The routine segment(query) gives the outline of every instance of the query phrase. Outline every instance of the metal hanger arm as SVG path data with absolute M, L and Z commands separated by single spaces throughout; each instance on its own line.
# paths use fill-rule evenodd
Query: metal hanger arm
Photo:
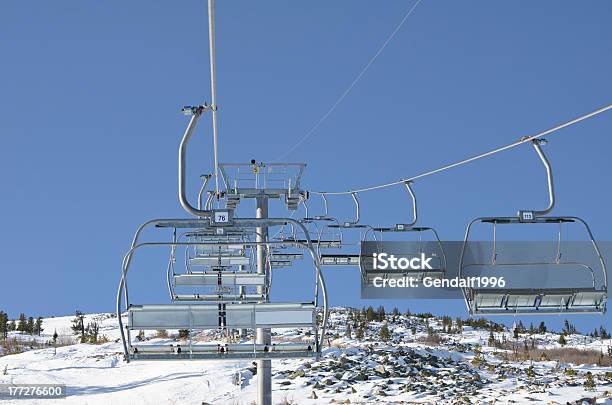
M 545 209 L 541 210 L 519 210 L 519 217 L 523 219 L 530 219 L 525 217 L 525 213 L 532 213 L 533 218 L 545 215 L 551 212 L 555 204 L 555 200 L 554 185 L 552 169 L 550 164 L 548 160 L 541 147 L 541 144 L 545 142 L 545 140 L 540 138 L 541 139 L 534 139 L 531 141 L 534 148 L 545 168 L 547 177 L 547 183 L 549 198 L 549 204 Z
M 411 186 L 410 183 L 412 182 L 408 181 L 404 183 L 411 197 L 413 209 L 413 212 L 412 221 L 406 224 L 409 228 L 416 224 L 418 216 L 417 207 L 417 202 L 415 194 Z
M 179 164 L 179 174 L 178 178 L 179 188 L 179 200 L 182 207 L 189 213 L 201 217 L 210 217 L 210 211 L 198 209 L 194 207 L 189 203 L 186 193 L 186 156 L 187 146 L 199 119 L 204 111 L 208 110 L 210 107 L 204 105 L 194 107 L 187 107 L 183 108 L 183 112 L 192 114 L 191 118 L 181 141 L 179 148 L 179 156 L 178 160 Z

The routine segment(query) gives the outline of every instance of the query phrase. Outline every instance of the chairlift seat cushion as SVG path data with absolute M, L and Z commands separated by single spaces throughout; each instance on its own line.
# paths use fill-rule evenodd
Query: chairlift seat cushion
M 215 273 L 199 274 L 184 274 L 174 275 L 174 282 L 175 286 L 194 286 L 219 285 L 219 281 L 221 282 L 220 286 L 261 286 L 265 285 L 265 275 L 248 273 L 222 273 L 220 274 Z
M 555 288 L 553 289 L 533 289 L 499 290 L 489 289 L 471 290 L 467 296 L 469 306 L 474 313 L 502 313 L 506 311 L 513 313 L 582 312 L 604 312 L 608 292 L 591 288 Z
M 193 329 L 197 330 L 216 329 L 221 327 L 234 328 L 274 328 L 313 327 L 315 323 L 315 307 L 313 303 L 297 304 L 255 303 L 246 304 L 227 304 L 223 310 L 216 305 L 175 305 L 171 304 L 155 305 L 131 305 L 128 309 L 128 328 L 141 330 L 174 329 Z

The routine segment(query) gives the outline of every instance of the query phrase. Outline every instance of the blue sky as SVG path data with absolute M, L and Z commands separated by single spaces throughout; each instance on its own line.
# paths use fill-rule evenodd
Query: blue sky
M 152 217 L 185 217 L 176 197 L 176 150 L 187 120 L 179 112 L 180 106 L 209 100 L 206 10 L 204 1 L 56 2 L 5 2 L 0 13 L 0 165 L 3 274 L 0 286 L 0 308 L 15 316 L 20 312 L 45 315 L 112 310 L 121 261 L 137 225 Z M 336 111 L 290 159 L 309 163 L 303 185 L 314 190 L 336 190 L 402 178 L 532 134 L 611 102 L 612 40 L 611 3 L 603 1 L 440 2 L 424 1 Z M 217 6 L 218 90 L 221 161 L 272 160 L 284 153 L 313 126 L 361 70 L 413 3 L 408 1 L 373 3 L 362 1 L 309 2 L 255 1 L 219 1 Z M 527 146 L 416 183 L 422 223 L 436 227 L 445 240 L 461 239 L 468 220 L 479 215 L 512 215 L 517 209 L 546 204 L 543 172 L 535 155 Z M 557 175 L 557 214 L 584 216 L 600 240 L 612 240 L 609 185 L 612 112 L 552 135 L 546 149 Z M 400 222 L 407 209 L 404 189 L 396 188 L 362 195 L 363 221 L 374 225 Z M 163 281 L 164 262 L 151 260 L 135 271 L 134 299 L 141 302 L 166 301 Z M 357 270 L 327 270 L 333 305 L 361 305 Z M 210 124 L 204 120 L 191 145 L 190 166 L 192 196 L 198 185 L 197 174 L 212 171 Z M 304 266 L 275 276 L 274 298 L 281 299 L 309 293 L 297 283 L 312 270 Z M 462 302 L 409 302 L 398 302 L 399 307 L 465 315 Z M 349 197 L 330 199 L 333 214 L 341 218 L 352 215 Z M 583 329 L 612 324 L 610 316 L 573 319 Z M 240 215 L 251 215 L 251 207 L 245 202 Z M 277 203 L 272 213 L 287 215 Z

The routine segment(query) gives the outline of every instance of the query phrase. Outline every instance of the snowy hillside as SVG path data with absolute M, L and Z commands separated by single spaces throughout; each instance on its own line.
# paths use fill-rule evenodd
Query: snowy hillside
M 399 403 L 473 404 L 540 403 L 544 404 L 587 403 L 612 404 L 612 369 L 608 350 L 612 341 L 575 334 L 567 336 L 567 343 L 561 349 L 558 333 L 523 333 L 516 339 L 512 331 L 468 326 L 445 328 L 441 319 L 401 315 L 393 317 L 387 314 L 385 322 L 370 320 L 364 329 L 359 314 L 342 308 L 332 310 L 329 342 L 320 361 L 290 360 L 273 360 L 273 403 L 313 404 L 318 403 Z M 86 315 L 86 322 L 97 321 L 100 325 L 100 336 L 105 335 L 110 342 L 101 344 L 71 344 L 57 348 L 49 347 L 0 357 L 0 383 L 60 383 L 68 386 L 68 398 L 54 401 L 59 404 L 252 404 L 256 397 L 256 371 L 250 362 L 205 361 L 123 362 L 116 319 L 108 314 Z M 35 340 L 48 342 L 56 330 L 63 344 L 74 338 L 70 327 L 73 316 L 45 319 L 43 335 Z M 169 331 L 170 338 L 157 338 L 153 332 L 145 336 L 146 341 L 152 343 L 175 338 L 176 331 Z M 594 364 L 571 364 L 563 359 L 594 359 Z M 28 403 L 53 404 L 52 400 L 37 400 Z M 21 341 L 32 338 L 19 335 Z M 18 335 L 12 331 L 9 340 Z

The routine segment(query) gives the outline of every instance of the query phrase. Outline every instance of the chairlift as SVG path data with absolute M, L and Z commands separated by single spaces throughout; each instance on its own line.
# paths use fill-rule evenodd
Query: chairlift
M 324 246 L 320 243 L 318 249 L 320 260 L 322 266 L 359 266 L 360 253 L 356 251 L 354 253 L 346 253 L 346 249 L 351 249 L 352 245 L 354 249 L 358 249 L 358 244 L 346 242 L 341 239 L 341 243 L 337 245 L 330 245 Z M 325 253 L 322 251 L 325 250 Z
M 308 208 L 304 201 L 301 202 L 305 205 L 306 217 L 298 221 L 306 227 L 306 225 L 310 225 L 316 228 L 316 238 L 311 239 L 312 244 L 316 247 L 318 252 L 322 249 L 338 249 L 342 247 L 342 233 L 340 230 L 334 231 L 329 231 L 333 229 L 326 226 L 320 226 L 317 222 L 324 221 L 330 221 L 338 223 L 336 219 L 327 216 L 327 206 L 325 207 L 325 216 L 320 216 L 308 217 Z M 307 240 L 298 234 L 295 224 L 288 224 L 291 228 L 291 234 L 286 236 L 283 233 L 281 228 L 281 235 L 279 239 L 288 243 L 288 246 L 297 247 L 297 248 L 305 246 L 307 244 Z
M 589 226 L 583 219 L 573 216 L 547 216 L 553 209 L 555 202 L 553 176 L 551 167 L 540 146 L 546 141 L 542 139 L 532 139 L 532 145 L 546 169 L 549 199 L 549 206 L 543 210 L 520 210 L 516 217 L 480 217 L 471 221 L 467 227 L 460 257 L 459 276 L 467 279 L 474 270 L 487 270 L 487 275 L 504 270 L 509 270 L 528 275 L 548 268 L 558 273 L 567 268 L 579 275 L 584 274 L 588 282 L 583 286 L 570 285 L 559 287 L 514 287 L 507 284 L 502 288 L 483 288 L 471 287 L 462 289 L 468 310 L 471 315 L 555 314 L 560 313 L 605 313 L 607 298 L 607 271 L 604 258 Z M 507 261 L 500 260 L 500 250 L 497 239 L 497 226 L 509 224 L 523 226 L 558 225 L 559 229 L 555 252 L 549 260 L 537 260 L 533 262 Z M 586 236 L 592 247 L 596 265 L 580 262 L 563 260 L 561 228 L 563 224 L 578 224 L 586 232 Z M 466 252 L 473 225 L 477 223 L 491 225 L 493 231 L 491 260 L 487 262 L 467 263 Z
M 179 247 L 196 248 L 198 252 L 204 253 L 217 250 L 221 247 L 230 247 L 237 242 L 228 238 L 216 240 L 192 239 L 180 242 L 175 229 L 188 228 L 197 228 L 184 234 L 208 238 L 216 234 L 208 219 L 180 220 L 153 220 L 142 225 L 137 231 L 131 248 L 124 258 L 122 275 L 117 296 L 117 311 L 126 360 L 227 359 L 260 359 L 317 357 L 320 353 L 325 324 L 320 330 L 316 317 L 319 287 L 326 296 L 324 284 L 317 284 L 313 303 L 268 303 L 267 293 L 235 295 L 221 294 L 175 294 L 173 298 L 174 304 L 134 305 L 130 302 L 127 293 L 127 276 L 135 252 L 145 247 L 170 246 L 173 253 Z M 247 343 L 233 344 L 195 344 L 190 340 L 181 346 L 137 344 L 131 341 L 130 334 L 131 330 L 186 329 L 191 331 L 270 328 L 295 328 L 311 328 L 313 333 L 304 336 L 313 336 L 311 341 L 292 344 L 278 342 L 265 345 Z M 212 271 L 213 266 L 199 273 L 195 271 L 172 275 L 173 287 L 213 286 L 224 287 L 244 286 L 259 287 L 266 283 L 265 275 L 243 271 L 233 271 L 231 266 L 221 271 Z M 140 236 L 144 228 L 154 225 L 158 228 L 173 228 L 173 236 L 171 242 L 140 242 Z M 235 219 L 236 226 L 243 223 L 245 228 L 259 226 L 264 223 L 268 226 L 283 225 L 288 219 Z M 263 244 L 272 246 L 283 245 L 281 241 L 256 242 L 246 239 L 240 243 L 247 247 Z M 124 297 L 129 322 L 124 326 L 121 317 L 121 303 Z M 308 248 L 317 268 L 319 264 L 314 246 L 310 243 Z M 241 233 L 227 226 L 227 233 Z M 326 298 L 324 304 L 324 314 L 327 309 Z M 321 283 L 321 279 L 317 277 L 317 283 Z
M 384 273 L 380 270 L 374 270 L 372 267 L 372 261 L 365 258 L 359 262 L 362 276 L 366 282 L 371 282 L 374 277 L 385 276 L 400 277 L 409 276 L 417 280 L 426 277 L 430 277 L 441 278 L 445 275 L 447 267 L 447 260 L 445 250 L 437 232 L 434 228 L 430 227 L 415 226 L 418 219 L 417 199 L 410 181 L 406 181 L 404 184 L 411 199 L 412 207 L 412 218 L 410 222 L 406 223 L 398 223 L 390 227 L 373 227 L 368 230 L 364 236 L 363 242 L 366 242 L 370 233 L 375 237 L 373 241 L 378 244 L 383 241 L 383 234 L 395 233 L 399 234 L 410 233 L 417 234 L 419 238 L 417 250 L 407 255 L 417 257 L 424 253 L 433 259 L 433 268 L 425 270 L 385 270 Z M 431 238 L 424 240 L 423 235 L 431 234 Z M 401 255 L 405 255 L 404 251 Z M 427 247 L 431 248 L 426 250 Z
M 334 221 L 335 224 L 326 225 L 324 229 L 337 230 L 339 235 L 339 239 L 342 243 L 337 246 L 332 246 L 329 248 L 342 249 L 336 252 L 330 252 L 320 253 L 321 266 L 359 266 L 360 254 L 357 250 L 353 253 L 346 253 L 346 248 L 352 244 L 343 242 L 344 237 L 343 230 L 353 229 L 357 229 L 361 230 L 370 228 L 368 225 L 360 224 L 360 205 L 356 195 L 356 193 L 350 193 L 355 204 L 356 210 L 356 215 L 354 220 L 341 223 L 334 219 L 327 216 L 328 208 L 327 201 L 324 197 L 325 214 L 324 215 L 326 221 Z M 361 240 L 361 234 L 359 239 Z

